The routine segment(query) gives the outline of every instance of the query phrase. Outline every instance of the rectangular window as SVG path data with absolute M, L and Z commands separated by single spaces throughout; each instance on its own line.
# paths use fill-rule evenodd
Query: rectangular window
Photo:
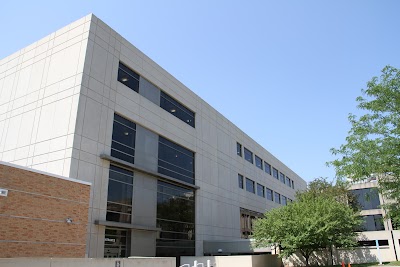
M 255 156 L 255 165 L 262 170 L 263 168 L 263 160 L 259 157 L 256 155 Z
M 278 174 L 278 170 L 274 168 L 272 170 L 273 177 L 277 179 L 279 179 Z
M 195 184 L 194 154 L 195 153 L 173 142 L 168 140 L 163 137 L 159 136 L 158 161 L 158 172 L 160 173 L 177 179 L 191 184 Z
M 291 184 L 293 190 L 295 188 L 294 185 L 294 181 L 292 179 L 291 183 L 292 181 L 292 186 Z
M 380 231 L 385 230 L 383 222 L 383 218 L 381 214 L 376 214 L 378 215 L 370 215 L 362 216 L 363 222 L 361 229 L 361 231 Z
M 264 162 L 264 168 L 265 172 L 269 174 L 270 176 L 271 174 L 271 165 L 266 162 Z
M 292 203 L 294 201 L 291 199 L 287 198 L 288 202 Z
M 160 107 L 170 113 L 174 116 L 193 127 L 195 127 L 195 113 L 164 92 L 162 91 L 161 90 L 160 99 Z
M 136 124 L 114 113 L 114 118 L 112 138 L 111 149 L 111 156 L 115 157 L 133 164 L 134 163 L 135 147 Z
M 253 164 L 253 153 L 245 147 L 244 148 L 244 154 L 245 160 L 246 160 Z
M 264 198 L 265 198 L 265 191 L 264 186 L 261 186 L 263 185 L 257 183 L 257 192 L 258 196 L 260 196 Z
M 280 172 L 279 174 L 280 180 L 282 183 L 285 183 L 285 175 L 284 174 Z
M 281 201 L 282 205 L 287 205 L 287 198 L 286 197 L 282 195 L 281 197 Z
M 107 207 L 106 220 L 111 221 L 127 223 L 131 223 L 132 207 L 133 185 L 133 172 L 110 164 L 109 177 L 108 189 L 107 202 Z
M 266 189 L 266 195 L 268 200 L 273 201 L 273 191 L 271 189 L 267 188 Z
M 158 181 L 157 192 L 157 215 L 156 226 L 161 229 L 156 240 L 156 257 L 168 257 L 184 255 L 189 256 L 195 256 L 195 194 L 193 190 L 182 187 L 161 181 Z
M 241 157 L 242 157 L 242 145 L 241 144 L 237 142 L 237 155 Z
M 252 180 L 248 178 L 246 178 L 246 189 L 248 192 L 255 193 L 255 182 Z
M 133 90 L 138 93 L 139 91 L 139 85 L 140 75 L 135 72 L 123 64 L 124 63 L 119 62 L 118 77 L 118 81 L 122 83 Z
M 280 194 L 276 192 L 274 192 L 274 201 L 279 204 L 281 204 L 281 201 Z
M 290 178 L 286 176 L 286 185 L 289 187 L 291 187 L 291 179 Z
M 358 246 L 361 247 L 359 246 L 370 247 L 376 247 L 376 240 L 361 240 L 363 241 L 358 241 Z M 378 240 L 379 247 L 380 246 L 388 246 L 389 244 L 388 240 Z
M 361 208 L 363 210 L 378 209 L 380 206 L 379 194 L 378 193 L 377 188 L 363 188 L 365 189 L 361 189 L 351 190 L 350 193 L 354 195 L 355 200 L 352 204 L 353 206 L 357 208 Z
M 239 188 L 244 189 L 244 181 L 242 180 L 244 180 L 242 175 L 240 174 L 238 174 L 238 182 Z

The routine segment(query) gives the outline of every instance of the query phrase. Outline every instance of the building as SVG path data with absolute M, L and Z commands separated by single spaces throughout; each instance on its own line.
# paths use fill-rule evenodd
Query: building
M 388 201 L 378 192 L 378 183 L 376 179 L 371 179 L 365 182 L 351 184 L 350 191 L 355 197 L 354 204 L 361 208 L 361 215 L 363 218 L 363 224 L 360 230 L 359 241 L 359 247 L 353 251 L 342 252 L 341 254 L 352 260 L 352 262 L 360 262 L 360 260 L 365 259 L 363 262 L 379 262 L 379 258 L 382 262 L 389 261 L 398 261 L 400 254 L 400 229 L 397 229 L 396 225 L 393 225 L 390 219 L 384 219 L 385 215 L 385 211 L 380 207 Z M 378 249 L 377 242 L 379 246 Z
M 294 199 L 296 191 L 306 189 L 306 182 L 294 172 L 214 109 L 94 15 L 88 15 L 0 61 L 0 160 L 92 183 L 87 234 L 86 256 L 99 257 L 203 255 L 203 242 L 234 240 L 249 237 L 252 219 L 271 209 Z
M 88 222 L 88 213 L 90 194 L 90 183 L 69 178 L 63 177 L 0 161 L 0 258 L 19 257 L 84 257 L 86 252 L 86 233 Z

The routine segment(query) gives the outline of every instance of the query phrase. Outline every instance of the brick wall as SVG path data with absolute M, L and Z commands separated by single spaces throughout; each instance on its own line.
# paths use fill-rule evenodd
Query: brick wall
M 0 197 L 0 257 L 84 257 L 86 248 L 86 230 L 88 223 L 88 213 L 90 193 L 90 185 L 36 172 L 8 164 L 0 163 L 0 188 L 8 190 L 8 197 Z M 65 218 L 72 218 L 72 223 L 68 224 Z

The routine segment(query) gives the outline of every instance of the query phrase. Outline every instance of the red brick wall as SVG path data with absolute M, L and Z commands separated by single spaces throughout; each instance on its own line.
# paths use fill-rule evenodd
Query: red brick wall
M 8 189 L 8 197 L 0 197 L 0 257 L 84 257 L 86 248 L 86 230 L 88 223 L 88 213 L 90 193 L 90 186 L 84 184 L 5 165 L 0 163 L 0 188 Z M 72 224 L 66 223 L 66 218 L 72 218 Z

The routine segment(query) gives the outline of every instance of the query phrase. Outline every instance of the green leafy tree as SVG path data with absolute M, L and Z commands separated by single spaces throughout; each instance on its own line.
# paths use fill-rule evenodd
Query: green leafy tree
M 258 247 L 277 245 L 281 248 L 280 256 L 287 257 L 298 251 L 304 258 L 308 267 L 310 257 L 314 251 L 329 249 L 333 246 L 344 248 L 354 246 L 357 233 L 354 231 L 361 225 L 361 220 L 358 213 L 351 208 L 335 194 L 341 190 L 332 189 L 324 179 L 314 182 L 306 192 L 297 195 L 298 200 L 288 205 L 273 209 L 265 213 L 265 218 L 256 220 L 253 231 L 254 244 Z M 334 194 L 321 192 L 315 193 L 325 186 L 330 190 L 334 191 Z
M 367 89 L 362 90 L 362 95 L 357 98 L 358 107 L 364 114 L 358 117 L 352 114 L 349 115 L 349 120 L 351 124 L 351 128 L 346 139 L 346 143 L 342 145 L 338 149 L 332 148 L 331 150 L 332 154 L 340 158 L 327 164 L 334 166 L 338 177 L 346 177 L 358 181 L 367 179 L 373 176 L 379 178 L 379 188 L 384 196 L 392 201 L 382 206 L 387 209 L 388 213 L 395 225 L 400 225 L 400 212 L 398 204 L 400 200 L 400 70 L 390 66 L 385 66 L 380 77 L 374 77 L 367 84 Z

